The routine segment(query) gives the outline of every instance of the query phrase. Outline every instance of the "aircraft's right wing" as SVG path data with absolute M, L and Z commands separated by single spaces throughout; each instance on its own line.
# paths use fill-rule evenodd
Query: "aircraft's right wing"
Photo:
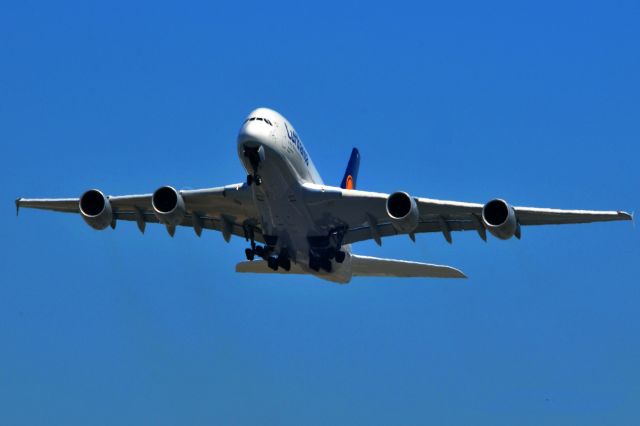
M 256 241 L 264 242 L 259 229 L 255 208 L 251 198 L 251 189 L 244 184 L 235 184 L 222 187 L 177 191 L 185 202 L 185 214 L 177 225 L 193 228 L 199 236 L 202 229 L 220 230 L 227 241 L 231 235 L 246 237 L 247 225 L 251 225 Z M 117 221 L 122 220 L 136 222 L 140 231 L 144 232 L 146 223 L 159 223 L 158 218 L 154 212 L 152 204 L 152 194 L 105 196 L 112 211 L 111 225 L 114 229 Z M 18 198 L 16 202 L 16 208 L 30 208 L 80 214 L 80 198 L 36 199 Z M 167 226 L 168 231 L 173 234 L 175 227 Z M 103 195 L 98 191 L 92 190 L 93 193 Z

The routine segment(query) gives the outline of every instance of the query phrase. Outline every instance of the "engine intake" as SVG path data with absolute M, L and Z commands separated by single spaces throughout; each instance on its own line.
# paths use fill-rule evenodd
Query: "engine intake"
M 87 191 L 80 197 L 79 208 L 81 215 L 88 225 L 97 230 L 102 230 L 108 227 L 112 223 L 113 217 L 111 205 L 108 198 L 100 191 L 95 189 L 92 189 Z
M 386 211 L 394 228 L 398 231 L 404 233 L 409 233 L 415 230 L 418 224 L 419 218 L 419 213 L 415 199 L 405 192 L 395 192 L 389 196 L 386 202 Z
M 485 204 L 482 210 L 482 220 L 485 227 L 491 234 L 500 239 L 506 240 L 511 238 L 517 231 L 519 227 L 514 209 L 505 201 L 501 199 L 494 199 Z
M 152 196 L 152 205 L 154 212 L 160 223 L 171 226 L 176 226 L 181 222 L 185 214 L 185 206 L 184 201 L 180 193 L 172 187 L 168 186 L 164 186 L 157 189 Z

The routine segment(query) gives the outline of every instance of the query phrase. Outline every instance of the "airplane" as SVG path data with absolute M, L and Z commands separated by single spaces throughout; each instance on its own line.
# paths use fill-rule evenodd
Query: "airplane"
M 482 204 L 414 197 L 403 191 L 386 194 L 356 189 L 360 158 L 357 148 L 353 149 L 339 188 L 324 183 L 294 127 L 279 112 L 266 108 L 258 108 L 251 112 L 242 124 L 237 139 L 237 153 L 246 173 L 246 181 L 220 187 L 191 190 L 178 190 L 170 186 L 162 186 L 151 194 L 108 196 L 96 189 L 87 190 L 79 198 L 37 199 L 16 199 L 16 213 L 22 207 L 80 214 L 88 225 L 97 230 L 115 227 L 118 220 L 134 221 L 143 234 L 147 223 L 160 223 L 172 237 L 178 226 L 191 227 L 199 237 L 204 229 L 220 231 L 225 241 L 229 241 L 232 235 L 244 238 L 250 245 L 245 251 L 246 260 L 236 264 L 236 271 L 242 273 L 310 274 L 335 283 L 347 284 L 356 276 L 467 278 L 460 270 L 449 266 L 357 255 L 351 251 L 351 244 L 372 239 L 380 246 L 384 236 L 406 235 L 415 242 L 416 233 L 440 232 L 450 244 L 453 231 L 474 231 L 486 242 L 488 232 L 499 239 L 521 238 L 521 226 L 584 223 L 606 221 L 631 220 L 633 216 L 623 211 L 564 210 L 513 206 L 498 197 Z

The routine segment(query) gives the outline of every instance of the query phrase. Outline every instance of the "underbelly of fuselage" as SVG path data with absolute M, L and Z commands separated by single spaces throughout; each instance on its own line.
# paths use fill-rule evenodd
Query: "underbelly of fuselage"
M 312 253 L 312 248 L 309 242 L 309 237 L 321 237 L 326 235 L 326 230 L 320 229 L 316 224 L 306 202 L 305 189 L 302 185 L 305 179 L 299 173 L 286 155 L 263 144 L 263 155 L 256 170 L 247 157 L 241 154 L 241 161 L 248 174 L 255 174 L 260 176 L 260 185 L 255 182 L 251 185 L 253 199 L 255 203 L 261 230 L 265 240 L 274 244 L 270 248 L 274 256 L 284 253 L 296 264 L 306 271 L 322 278 L 338 282 L 347 282 L 351 279 L 350 266 L 350 256 L 348 248 L 345 260 L 341 263 L 330 260 L 331 266 L 331 273 L 322 270 L 318 271 L 309 268 L 309 264 Z

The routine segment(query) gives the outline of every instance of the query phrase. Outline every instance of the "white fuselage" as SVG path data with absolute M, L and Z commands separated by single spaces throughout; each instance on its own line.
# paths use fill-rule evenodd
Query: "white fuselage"
M 351 263 L 349 246 L 343 248 L 347 254 L 344 262 L 340 264 L 332 260 L 332 273 L 316 272 L 308 268 L 310 248 L 308 237 L 327 235 L 327 230 L 319 227 L 314 221 L 307 205 L 304 184 L 324 184 L 309 155 L 292 125 L 281 115 L 275 111 L 265 108 L 260 108 L 251 112 L 243 124 L 239 132 L 237 143 L 239 157 L 248 174 L 254 173 L 253 166 L 244 154 L 246 147 L 253 148 L 262 147 L 264 151 L 257 171 L 262 178 L 261 185 L 252 185 L 252 196 L 258 212 L 263 235 L 277 236 L 276 251 L 286 248 L 292 262 L 307 272 L 332 281 L 347 282 L 351 279 Z

